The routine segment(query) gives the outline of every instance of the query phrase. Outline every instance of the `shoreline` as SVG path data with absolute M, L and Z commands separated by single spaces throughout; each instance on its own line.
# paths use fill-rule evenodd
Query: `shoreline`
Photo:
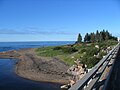
M 64 81 L 63 83 L 61 82 L 62 83 L 58 82 L 46 81 L 40 81 L 31 79 L 24 77 L 17 73 L 16 69 L 15 71 L 15 74 L 21 78 L 26 79 L 24 80 L 29 80 L 34 82 L 43 83 L 41 82 L 46 83 L 59 84 L 66 84 Z M 16 66 L 14 67 L 16 68 Z
M 16 75 L 20 76 L 20 77 L 34 81 L 41 82 L 53 83 L 60 84 L 65 84 L 69 82 L 69 76 L 66 72 L 69 67 L 69 65 L 65 64 L 63 61 L 56 58 L 55 57 L 53 58 L 46 59 L 45 57 L 45 59 L 40 56 L 37 56 L 35 50 L 35 48 L 31 48 L 27 49 L 15 50 L 4 52 L 0 52 L 0 58 L 9 58 L 16 59 L 20 60 L 16 63 L 15 67 L 15 71 Z

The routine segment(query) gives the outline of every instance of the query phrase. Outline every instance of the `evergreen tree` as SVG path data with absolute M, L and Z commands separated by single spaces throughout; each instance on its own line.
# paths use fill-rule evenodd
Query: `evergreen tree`
M 100 34 L 98 30 L 96 32 L 96 38 L 95 38 L 98 43 L 100 40 Z
M 117 40 L 119 39 L 116 37 L 112 36 L 112 40 L 118 41 Z
M 88 33 L 87 32 L 84 38 L 84 42 L 87 42 Z
M 90 41 L 91 42 L 93 42 L 91 43 L 95 42 L 95 34 L 93 33 L 91 33 L 90 38 L 91 36 Z
M 82 37 L 80 33 L 78 34 L 77 43 L 81 43 L 82 41 Z
M 91 43 L 97 42 L 101 42 L 107 40 L 112 40 L 110 39 L 115 40 L 117 41 L 117 37 L 111 36 L 113 35 L 109 33 L 107 29 L 105 32 L 104 28 L 103 30 L 99 32 L 97 29 L 96 33 L 94 33 L 88 34 L 87 32 L 84 38 L 84 42 L 93 42 Z M 81 42 L 81 37 L 80 39 L 81 35 L 77 35 L 80 37 L 78 37 L 78 41 L 76 42 Z
M 103 40 L 105 40 L 106 34 L 105 30 L 103 28 L 102 34 Z
M 104 41 L 103 40 L 103 34 L 101 30 L 100 35 L 100 42 Z
M 84 38 L 84 42 L 90 42 L 90 36 L 87 32 Z
M 107 30 L 105 33 L 105 40 L 111 39 L 109 38 L 111 37 L 109 32 Z
M 87 40 L 89 43 L 91 38 L 91 37 L 89 33 Z

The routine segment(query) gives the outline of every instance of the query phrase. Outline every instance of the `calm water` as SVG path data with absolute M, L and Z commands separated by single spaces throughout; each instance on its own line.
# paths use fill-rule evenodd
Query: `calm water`
M 18 60 L 8 59 L 0 59 L 0 90 L 60 90 L 59 87 L 60 89 L 60 84 L 47 83 L 39 82 L 35 82 L 30 80 L 24 79 L 16 75 L 14 71 L 15 64 L 17 61 Z M 50 46 L 54 46 L 68 44 L 75 43 L 73 42 L 0 42 L 0 51 L 16 50 L 23 48 L 32 48 L 37 47 Z

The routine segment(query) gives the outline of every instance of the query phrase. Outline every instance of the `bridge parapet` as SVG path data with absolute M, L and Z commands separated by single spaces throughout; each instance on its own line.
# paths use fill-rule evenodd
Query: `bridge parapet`
M 107 86 L 107 84 L 109 80 L 114 64 L 115 60 L 116 57 L 120 46 L 120 43 L 118 43 L 105 57 L 100 60 L 98 64 L 95 65 L 92 69 L 93 70 L 91 70 L 82 78 L 68 90 L 97 90 L 95 89 L 100 90 L 105 90 Z

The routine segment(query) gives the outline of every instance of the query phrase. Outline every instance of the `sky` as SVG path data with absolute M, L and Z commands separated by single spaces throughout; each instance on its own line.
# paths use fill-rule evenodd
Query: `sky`
M 119 37 L 120 37 L 120 1 L 118 0 L 0 0 L 0 42 L 6 42 L 11 41 L 9 42 L 18 41 L 76 41 L 78 33 L 79 33 L 83 36 L 83 38 L 86 33 L 96 32 L 96 29 L 100 31 L 104 29 L 109 31 L 112 35 Z

